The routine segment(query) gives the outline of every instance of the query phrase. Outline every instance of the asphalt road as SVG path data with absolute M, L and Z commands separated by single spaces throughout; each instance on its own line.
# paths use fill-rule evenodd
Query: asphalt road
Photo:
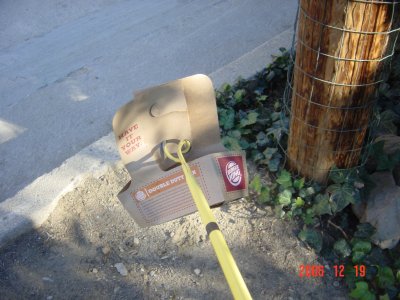
M 293 26 L 297 4 L 296 0 L 269 0 L 175 1 L 109 1 L 103 0 L 79 1 L 48 1 L 30 0 L 22 4 L 10 0 L 0 1 L 0 202 L 10 198 L 37 178 L 59 166 L 65 160 L 111 131 L 111 121 L 115 111 L 123 104 L 131 99 L 133 91 L 146 87 L 197 73 L 209 74 L 227 65 Z

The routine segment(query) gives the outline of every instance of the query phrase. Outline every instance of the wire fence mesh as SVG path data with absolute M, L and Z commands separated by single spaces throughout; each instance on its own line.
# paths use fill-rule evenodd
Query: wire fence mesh
M 400 27 L 400 1 L 339 0 L 300 0 L 291 52 L 292 63 L 288 73 L 288 79 L 284 97 L 284 114 L 289 117 L 289 137 L 284 146 L 287 163 L 290 169 L 303 176 L 326 184 L 330 173 L 335 166 L 338 170 L 356 168 L 365 163 L 372 140 L 371 133 L 376 121 L 373 116 L 379 87 L 389 73 L 391 60 L 394 53 Z

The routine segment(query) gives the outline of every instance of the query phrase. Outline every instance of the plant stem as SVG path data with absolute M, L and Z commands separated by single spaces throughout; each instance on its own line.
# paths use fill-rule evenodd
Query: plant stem
M 328 224 L 332 225 L 334 227 L 340 231 L 342 233 L 346 240 L 350 240 L 349 239 L 347 235 L 341 227 L 335 224 L 330 220 L 328 220 Z

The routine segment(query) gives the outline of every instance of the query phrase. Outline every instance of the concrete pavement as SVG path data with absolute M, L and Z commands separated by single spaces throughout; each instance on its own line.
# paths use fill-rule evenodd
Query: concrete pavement
M 13 41 L 0 51 L 0 226 L 0 244 L 27 229 L 41 224 L 55 206 L 59 197 L 76 183 L 86 171 L 102 172 L 109 162 L 116 162 L 118 158 L 110 133 L 112 116 L 118 107 L 130 100 L 133 91 L 141 88 L 197 73 L 210 74 L 216 87 L 239 76 L 248 76 L 265 66 L 273 53 L 281 46 L 289 47 L 296 8 L 296 1 L 209 1 L 147 1 L 139 4 L 125 1 L 105 5 L 53 28 L 49 31 L 25 41 Z

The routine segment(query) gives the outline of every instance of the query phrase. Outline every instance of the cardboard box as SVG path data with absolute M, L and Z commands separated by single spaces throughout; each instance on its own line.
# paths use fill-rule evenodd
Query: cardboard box
M 117 196 L 137 223 L 141 226 L 149 226 L 159 224 L 195 212 L 196 208 L 184 178 L 182 168 L 172 161 L 165 157 L 161 144 L 166 143 L 173 153 L 180 140 L 186 139 L 191 142 L 191 150 L 184 155 L 211 207 L 227 201 L 247 196 L 248 192 L 248 176 L 245 156 L 244 152 L 227 151 L 221 143 L 214 89 L 211 81 L 206 75 L 194 75 L 158 86 L 146 89 L 135 94 L 134 99 L 118 110 L 113 119 L 113 128 L 119 152 L 124 163 L 132 179 Z

